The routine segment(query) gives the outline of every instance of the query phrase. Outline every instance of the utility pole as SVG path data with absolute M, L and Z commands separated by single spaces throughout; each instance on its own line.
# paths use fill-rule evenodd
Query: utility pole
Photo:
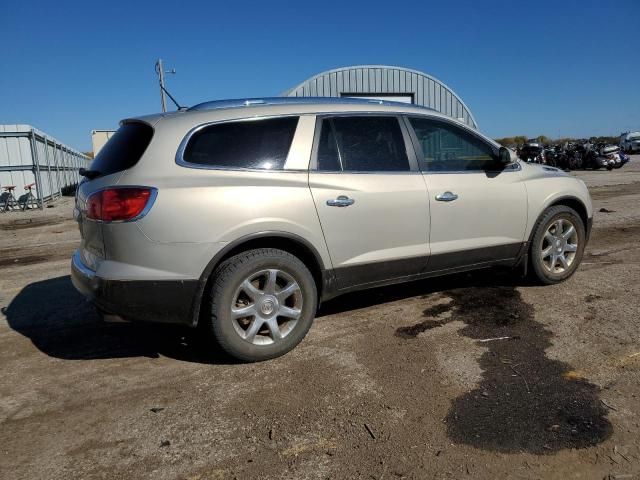
M 167 111 L 166 106 L 166 100 L 165 91 L 166 93 L 165 84 L 165 76 L 164 78 L 165 73 L 175 74 L 177 70 L 173 69 L 165 71 L 163 66 L 163 62 L 161 58 L 159 58 L 155 65 L 156 74 L 157 72 L 159 79 L 160 90 L 161 100 L 162 113 Z

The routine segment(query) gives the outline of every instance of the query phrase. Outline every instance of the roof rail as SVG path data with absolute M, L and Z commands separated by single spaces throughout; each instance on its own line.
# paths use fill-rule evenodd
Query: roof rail
M 266 97 L 262 98 L 234 99 L 212 101 L 201 103 L 187 109 L 187 111 L 193 111 L 223 109 L 273 105 L 303 105 L 326 104 L 348 104 L 359 105 L 370 104 L 396 106 L 401 106 L 405 107 L 410 106 L 417 108 L 431 110 L 433 109 L 413 104 L 385 100 L 350 97 Z

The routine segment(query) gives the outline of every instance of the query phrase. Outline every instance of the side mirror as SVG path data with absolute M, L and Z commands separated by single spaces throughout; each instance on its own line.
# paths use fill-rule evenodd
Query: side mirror
M 499 151 L 498 160 L 499 164 L 504 166 L 508 165 L 512 163 L 511 154 L 509 150 L 505 147 L 500 147 Z

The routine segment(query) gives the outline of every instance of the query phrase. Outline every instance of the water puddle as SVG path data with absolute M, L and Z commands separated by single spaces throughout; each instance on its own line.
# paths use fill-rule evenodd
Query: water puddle
M 452 299 L 448 304 L 439 304 L 424 311 L 425 320 L 415 325 L 398 329 L 395 335 L 407 339 L 452 321 L 463 321 L 466 325 L 458 333 L 481 342 L 489 350 L 480 357 L 480 365 L 483 370 L 482 380 L 477 388 L 455 399 L 446 418 L 448 435 L 453 442 L 505 453 L 526 452 L 537 454 L 547 454 L 566 449 L 591 447 L 603 441 L 611 435 L 612 427 L 607 418 L 607 410 L 599 398 L 599 388 L 581 377 L 568 364 L 547 358 L 545 350 L 551 346 L 552 333 L 534 320 L 533 308 L 522 300 L 520 293 L 513 287 L 492 287 L 455 288 L 441 294 Z M 441 318 L 445 312 L 451 312 L 446 318 Z

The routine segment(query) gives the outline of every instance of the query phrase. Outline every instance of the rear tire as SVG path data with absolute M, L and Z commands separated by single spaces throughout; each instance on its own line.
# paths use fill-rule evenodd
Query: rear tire
M 546 210 L 536 224 L 530 248 L 530 258 L 533 276 L 541 283 L 549 285 L 558 283 L 567 279 L 575 273 L 581 261 L 586 243 L 585 227 L 580 217 L 575 210 L 565 206 L 555 206 Z
M 228 259 L 219 266 L 214 273 L 211 295 L 209 329 L 218 345 L 233 358 L 245 362 L 253 362 L 276 358 L 288 352 L 301 342 L 310 328 L 316 312 L 317 302 L 317 290 L 313 277 L 308 269 L 299 259 L 285 251 L 269 248 L 263 248 L 246 251 Z

